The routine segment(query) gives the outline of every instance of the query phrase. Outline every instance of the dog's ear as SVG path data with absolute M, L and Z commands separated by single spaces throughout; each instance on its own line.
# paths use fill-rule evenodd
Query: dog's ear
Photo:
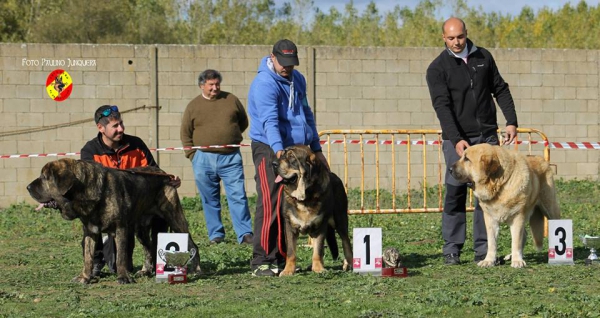
M 308 157 L 307 163 L 311 165 L 314 165 L 317 160 L 316 155 L 315 153 L 311 153 Z
M 321 164 L 315 153 L 311 153 L 309 157 L 307 159 L 307 163 L 309 167 L 309 178 L 313 175 L 317 175 L 320 173 L 321 169 Z
M 492 154 L 488 154 L 482 155 L 480 159 L 481 161 L 482 166 L 485 171 L 487 171 L 487 175 L 491 177 L 494 177 L 501 173 L 502 168 L 498 156 L 494 153 Z
M 64 196 L 73 186 L 76 180 L 76 176 L 72 173 L 68 166 L 69 162 L 63 159 L 48 164 L 46 171 L 46 177 L 52 180 L 56 186 L 59 193 Z
M 102 197 L 101 192 L 97 190 L 95 186 L 85 186 L 90 184 L 99 185 L 103 184 L 104 180 L 105 172 L 108 168 L 104 167 L 98 163 L 94 162 L 88 162 L 80 160 L 74 160 L 70 162 L 71 166 L 69 170 L 73 173 L 74 179 L 72 189 L 74 192 L 85 196 L 86 200 L 93 201 L 99 201 Z

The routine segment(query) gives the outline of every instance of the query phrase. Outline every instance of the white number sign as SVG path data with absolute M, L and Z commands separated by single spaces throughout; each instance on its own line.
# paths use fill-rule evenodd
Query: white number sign
M 548 250 L 548 264 L 562 264 L 573 265 L 573 253 L 572 224 L 572 220 L 548 220 L 548 239 L 549 243 Z
M 357 273 L 377 275 L 381 275 L 382 263 L 382 232 L 381 228 L 353 228 L 353 251 L 354 255 L 353 264 L 353 271 Z

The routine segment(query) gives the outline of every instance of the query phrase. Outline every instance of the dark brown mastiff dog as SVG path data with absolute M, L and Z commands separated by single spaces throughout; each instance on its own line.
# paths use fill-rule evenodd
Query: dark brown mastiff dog
M 59 209 L 63 218 L 67 220 L 80 219 L 83 224 L 84 234 L 84 264 L 82 273 L 72 281 L 89 284 L 92 277 L 94 249 L 103 232 L 114 235 L 117 248 L 117 255 L 116 259 L 118 282 L 122 284 L 134 282 L 126 269 L 132 268 L 132 259 L 135 234 L 144 248 L 145 262 L 140 274 L 150 275 L 156 263 L 156 243 L 150 237 L 150 224 L 153 217 L 159 217 L 165 220 L 173 232 L 189 233 L 188 224 L 182 209 L 176 189 L 168 184 L 169 179 L 163 171 L 155 167 L 143 167 L 125 171 L 107 168 L 97 163 L 70 159 L 62 159 L 45 164 L 41 171 L 41 175 L 27 186 L 30 195 L 39 203 L 51 203 Z M 192 264 L 191 272 L 200 272 L 199 256 L 197 252 Z M 188 246 L 198 249 L 190 236 Z
M 296 249 L 299 234 L 308 234 L 313 240 L 312 271 L 320 273 L 325 270 L 323 265 L 324 243 L 326 238 L 334 259 L 337 259 L 338 250 L 335 235 L 336 230 L 341 239 L 344 255 L 343 270 L 348 270 L 352 260 L 352 250 L 348 232 L 347 196 L 342 182 L 339 177 L 327 169 L 307 146 L 298 145 L 286 148 L 283 155 L 273 163 L 277 177 L 275 182 L 283 182 L 285 197 L 282 211 L 285 221 L 286 265 L 280 276 L 294 275 L 296 265 Z

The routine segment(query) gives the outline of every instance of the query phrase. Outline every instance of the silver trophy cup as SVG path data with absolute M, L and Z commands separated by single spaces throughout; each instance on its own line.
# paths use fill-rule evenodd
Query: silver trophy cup
M 185 269 L 190 261 L 196 256 L 196 251 L 193 247 L 189 252 L 177 252 L 163 251 L 162 249 L 158 251 L 159 256 L 165 263 L 165 271 L 172 271 L 176 274 L 186 273 L 187 271 Z
M 596 265 L 600 264 L 600 260 L 596 254 L 596 250 L 600 248 L 600 237 L 596 236 L 590 236 L 586 235 L 584 236 L 580 236 L 583 243 L 586 247 L 590 249 L 590 254 L 586 260 L 585 259 L 585 264 L 588 265 Z

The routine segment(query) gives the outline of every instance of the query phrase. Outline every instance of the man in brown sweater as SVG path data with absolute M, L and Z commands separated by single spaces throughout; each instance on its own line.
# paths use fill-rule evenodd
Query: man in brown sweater
M 221 193 L 220 181 L 223 181 L 233 225 L 239 243 L 251 244 L 253 240 L 251 221 L 245 190 L 242 156 L 238 147 L 211 148 L 186 150 L 184 155 L 191 160 L 197 186 L 202 202 L 210 243 L 215 244 L 223 242 L 225 233 L 221 218 L 220 192 Z M 220 90 L 221 74 L 215 70 L 207 69 L 200 74 L 198 81 L 202 94 L 198 96 L 189 103 L 183 115 L 181 129 L 181 139 L 183 146 L 237 145 L 243 140 L 242 133 L 248 126 L 248 119 L 244 108 L 238 98 L 232 94 Z

